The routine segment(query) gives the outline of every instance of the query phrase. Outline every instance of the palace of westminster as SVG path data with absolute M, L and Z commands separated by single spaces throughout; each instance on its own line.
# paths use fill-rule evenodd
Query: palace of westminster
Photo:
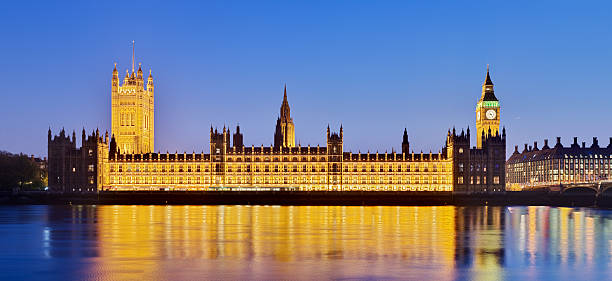
M 145 80 L 140 64 L 135 72 L 132 60 L 132 72 L 127 71 L 122 84 L 115 64 L 111 79 L 112 129 L 103 135 L 97 130 L 89 134 L 82 132 L 81 147 L 77 148 L 75 132 L 69 137 L 63 129 L 57 136 L 48 131 L 49 190 L 60 192 L 95 192 L 105 190 L 194 190 L 201 191 L 224 190 L 359 191 L 441 191 L 462 193 L 499 192 L 505 190 L 506 131 L 500 129 L 500 107 L 488 69 L 476 107 L 476 146 L 470 146 L 470 128 L 465 131 L 448 130 L 444 147 L 437 153 L 411 153 L 407 130 L 404 128 L 401 152 L 383 153 L 355 153 L 343 150 L 343 127 L 334 133 L 327 127 L 325 146 L 296 146 L 294 124 L 287 96 L 286 87 L 280 109 L 280 116 L 276 121 L 273 146 L 248 146 L 243 143 L 243 136 L 238 125 L 232 134 L 225 126 L 222 130 L 210 128 L 210 153 L 154 153 L 154 80 L 151 72 Z

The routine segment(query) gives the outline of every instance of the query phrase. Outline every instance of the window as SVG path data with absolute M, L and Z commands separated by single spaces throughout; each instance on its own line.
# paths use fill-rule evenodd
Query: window
M 458 184 L 463 184 L 463 177 L 458 177 L 457 180 Z

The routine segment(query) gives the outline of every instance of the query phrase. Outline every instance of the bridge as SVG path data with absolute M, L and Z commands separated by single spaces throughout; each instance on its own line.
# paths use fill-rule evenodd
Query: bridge
M 592 193 L 597 196 L 601 196 L 603 195 L 608 196 L 612 196 L 612 180 L 603 180 L 598 182 L 586 183 L 561 184 L 560 189 L 560 194 L 571 193 Z

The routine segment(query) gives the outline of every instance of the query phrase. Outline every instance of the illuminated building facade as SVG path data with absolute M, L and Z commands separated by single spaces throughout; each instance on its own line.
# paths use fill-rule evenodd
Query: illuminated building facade
M 136 73 L 134 70 L 134 53 L 132 59 L 132 68 L 131 75 L 126 69 L 126 75 L 122 84 L 120 86 L 118 72 L 116 66 L 113 70 L 111 85 L 111 114 L 112 132 L 115 137 L 118 148 L 120 152 L 129 154 L 138 153 L 149 153 L 154 151 L 154 90 L 153 77 L 150 71 L 145 88 L 145 85 L 140 62 Z
M 548 144 L 548 140 L 544 140 L 544 145 L 540 150 L 536 141 L 532 147 L 525 144 L 523 151 L 519 152 L 517 145 L 514 152 L 506 163 L 507 189 L 518 190 L 557 186 L 568 184 L 595 183 L 611 179 L 612 171 L 612 137 L 607 147 L 600 147 L 597 138 L 594 137 L 591 146 L 587 147 L 584 141 L 580 146 L 576 137 L 570 147 L 564 147 L 561 143 L 561 138 L 557 136 L 557 142 L 552 148 Z
M 97 190 L 284 190 L 307 191 L 401 191 L 492 192 L 503 191 L 505 186 L 505 129 L 500 135 L 499 124 L 499 107 L 488 71 L 483 88 L 482 96 L 477 106 L 486 112 L 491 109 L 496 110 L 496 115 L 481 122 L 477 111 L 477 128 L 482 130 L 478 137 L 479 147 L 470 147 L 470 131 L 458 133 L 454 129 L 448 130 L 444 146 L 436 153 L 411 152 L 406 128 L 403 135 L 401 152 L 379 153 L 356 153 L 343 151 L 343 127 L 334 133 L 327 127 L 325 146 L 300 146 L 295 143 L 295 129 L 285 89 L 279 117 L 276 123 L 273 146 L 244 146 L 242 131 L 237 127 L 233 136 L 228 128 L 218 129 L 210 128 L 210 153 L 153 153 L 153 88 L 151 75 L 147 88 L 143 88 L 140 68 L 136 76 L 126 76 L 123 86 L 128 85 L 127 92 L 117 85 L 116 68 L 113 72 L 113 135 L 108 146 L 108 157 L 98 157 L 100 183 Z M 125 112 L 142 107 L 142 114 L 124 118 Z M 151 115 L 150 123 L 138 116 Z M 497 107 L 483 102 L 494 102 Z M 149 137 L 142 137 L 150 132 Z M 138 101 L 142 100 L 148 107 Z

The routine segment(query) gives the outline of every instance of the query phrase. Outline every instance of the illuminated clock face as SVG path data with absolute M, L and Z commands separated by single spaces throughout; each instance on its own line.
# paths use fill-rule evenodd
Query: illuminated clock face
M 492 109 L 486 111 L 486 115 L 487 119 L 494 119 L 496 116 L 496 111 Z

